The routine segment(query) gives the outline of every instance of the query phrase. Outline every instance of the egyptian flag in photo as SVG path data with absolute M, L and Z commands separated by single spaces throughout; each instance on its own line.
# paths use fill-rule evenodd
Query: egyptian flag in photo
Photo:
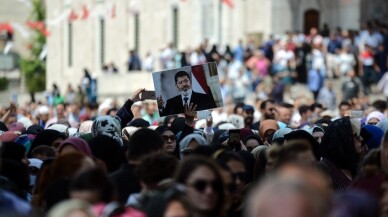
M 204 94 L 206 94 L 211 97 L 212 100 L 214 101 L 213 95 L 207 83 L 205 73 L 204 67 L 208 67 L 207 63 L 203 65 L 196 65 L 191 67 L 192 73 L 192 85 L 193 91 Z

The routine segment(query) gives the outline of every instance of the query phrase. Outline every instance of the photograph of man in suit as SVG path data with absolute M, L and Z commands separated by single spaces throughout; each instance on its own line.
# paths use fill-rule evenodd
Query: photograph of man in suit
M 184 105 L 187 104 L 187 106 L 196 106 L 196 111 L 204 110 L 214 108 L 216 108 L 216 104 L 213 99 L 213 98 L 206 94 L 198 93 L 192 90 L 192 85 L 191 78 L 188 72 L 184 71 L 179 71 L 174 75 L 175 80 L 175 84 L 180 94 L 167 100 L 165 107 L 164 105 L 164 101 L 161 95 L 157 100 L 158 104 L 159 112 L 161 116 L 165 116 L 175 114 L 179 114 L 184 113 Z

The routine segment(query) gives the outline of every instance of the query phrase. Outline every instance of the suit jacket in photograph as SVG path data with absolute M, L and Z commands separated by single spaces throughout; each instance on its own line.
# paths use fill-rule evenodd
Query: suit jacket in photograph
M 216 105 L 213 99 L 209 95 L 205 94 L 199 93 L 192 91 L 191 100 L 190 98 L 190 103 L 197 105 L 196 111 L 207 110 L 207 109 L 216 108 Z M 178 95 L 174 97 L 169 99 L 168 99 L 165 107 L 160 113 L 161 116 L 164 116 L 176 114 L 180 114 L 184 113 L 184 107 L 181 95 Z

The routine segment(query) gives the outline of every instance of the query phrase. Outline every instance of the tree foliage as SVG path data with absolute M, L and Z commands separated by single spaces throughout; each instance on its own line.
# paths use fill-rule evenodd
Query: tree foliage
M 41 53 L 46 43 L 46 36 L 38 29 L 32 29 L 33 33 L 29 45 L 30 53 L 27 58 L 21 58 L 20 67 L 21 65 L 21 70 L 26 79 L 26 83 L 28 91 L 32 94 L 36 92 L 45 90 L 46 76 L 46 64 L 44 60 L 40 60 L 39 56 Z M 32 0 L 32 12 L 30 17 L 30 21 L 36 22 L 40 22 L 44 23 L 46 13 L 43 0 Z

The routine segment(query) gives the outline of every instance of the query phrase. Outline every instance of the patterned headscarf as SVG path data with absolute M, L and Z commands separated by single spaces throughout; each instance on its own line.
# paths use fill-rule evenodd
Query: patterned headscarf
M 113 116 L 101 116 L 94 120 L 93 123 L 92 128 L 92 132 L 93 136 L 102 135 L 104 135 L 110 137 L 118 142 L 122 147 L 123 143 L 121 137 L 121 127 L 120 120 L 117 116 L 111 117 Z

